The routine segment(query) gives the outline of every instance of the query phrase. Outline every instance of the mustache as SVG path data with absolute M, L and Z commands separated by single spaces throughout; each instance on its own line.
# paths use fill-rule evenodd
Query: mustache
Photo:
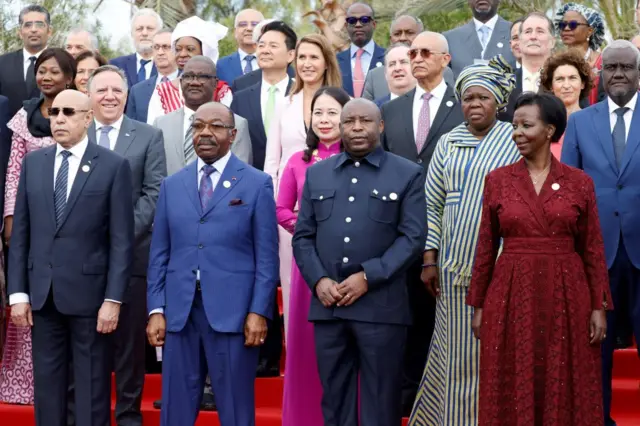
M 198 146 L 209 146 L 216 147 L 219 145 L 217 141 L 214 138 L 210 137 L 200 137 L 196 144 Z

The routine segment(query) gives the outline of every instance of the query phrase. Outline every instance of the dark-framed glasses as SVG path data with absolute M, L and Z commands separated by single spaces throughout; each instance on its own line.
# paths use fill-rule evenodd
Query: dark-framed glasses
M 590 26 L 586 23 L 582 23 L 575 20 L 570 20 L 572 21 L 560 21 L 558 24 L 559 29 L 562 31 L 568 28 L 568 29 L 572 31 L 577 29 L 580 26 Z
M 187 73 L 183 73 L 180 78 L 184 81 L 188 83 L 193 81 L 196 80 L 200 83 L 206 83 L 210 81 L 210 80 L 217 79 L 217 76 L 212 74 L 201 74 Z
M 62 112 L 64 116 L 69 117 L 73 117 L 76 113 L 83 112 L 87 112 L 90 110 L 81 110 L 70 107 L 61 107 L 63 108 L 55 107 L 52 107 L 48 108 L 48 113 L 50 117 L 56 117 Z
M 362 25 L 366 25 L 374 21 L 373 17 L 369 16 L 362 16 L 360 17 L 347 17 L 345 20 L 348 25 L 353 26 L 355 26 L 359 21 Z
M 193 122 L 191 126 L 194 132 L 201 132 L 205 130 L 208 126 L 211 130 L 211 131 L 215 133 L 219 133 L 224 130 L 230 130 L 236 128 L 232 125 L 228 125 L 223 123 L 217 122 L 206 122 L 198 120 Z
M 413 60 L 419 55 L 424 59 L 429 59 L 432 55 L 437 54 L 441 54 L 443 55 L 447 53 L 443 52 L 433 51 L 432 50 L 425 48 L 413 48 L 408 51 L 408 55 L 411 60 Z

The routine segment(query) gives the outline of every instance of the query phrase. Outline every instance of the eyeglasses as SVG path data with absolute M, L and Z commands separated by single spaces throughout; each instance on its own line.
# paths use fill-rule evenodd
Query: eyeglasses
M 560 21 L 558 24 L 559 30 L 563 31 L 567 28 L 572 31 L 576 29 L 577 27 L 582 26 L 589 26 L 588 24 L 579 22 L 575 20 L 571 20 L 573 21 Z
M 154 44 L 153 46 L 153 50 L 156 51 L 164 50 L 165 51 L 170 51 L 171 49 L 171 45 L 164 44 L 162 45 Z
M 259 21 L 250 21 L 252 22 L 244 21 L 240 21 L 237 25 L 238 28 L 245 28 L 249 26 L 250 23 L 252 27 L 256 27 L 259 23 Z
M 420 53 L 420 56 L 424 59 L 429 59 L 432 55 L 437 54 L 442 54 L 442 55 L 446 54 L 445 52 L 441 52 L 433 51 L 429 49 L 425 48 L 413 48 L 408 51 L 408 55 L 411 60 L 414 60 Z
M 48 113 L 50 117 L 57 117 L 60 113 L 62 110 L 63 115 L 67 117 L 71 117 L 75 115 L 76 113 L 81 112 L 87 112 L 90 110 L 80 110 L 70 107 L 63 107 L 61 108 L 57 107 L 52 107 L 48 108 Z
M 366 25 L 374 21 L 374 18 L 370 16 L 364 16 L 360 17 L 348 17 L 345 19 L 346 23 L 350 26 L 355 26 L 359 21 L 362 25 Z
M 228 125 L 220 123 L 209 123 L 201 121 L 195 121 L 191 126 L 194 132 L 201 132 L 205 130 L 205 128 L 210 127 L 212 132 L 218 133 L 226 129 L 230 130 L 236 128 L 232 125 Z
M 30 29 L 34 27 L 34 26 L 39 29 L 43 29 L 47 26 L 46 22 L 42 21 L 29 21 L 23 23 L 22 26 L 23 29 Z
M 212 74 L 197 74 L 187 73 L 182 75 L 180 78 L 184 81 L 188 83 L 197 80 L 198 82 L 203 84 L 209 82 L 210 80 L 217 79 L 217 76 L 216 76 Z

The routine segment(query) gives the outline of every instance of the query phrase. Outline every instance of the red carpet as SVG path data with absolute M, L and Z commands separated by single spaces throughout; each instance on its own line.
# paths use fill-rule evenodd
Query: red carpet
M 640 373 L 640 363 L 635 350 L 622 350 L 616 352 L 615 356 L 613 406 L 614 416 L 619 426 L 636 426 L 640 424 Z M 256 387 L 257 426 L 280 426 L 283 381 L 281 377 L 271 379 L 257 379 Z M 143 409 L 145 426 L 157 426 L 159 422 L 159 410 L 155 410 L 152 405 L 153 401 L 160 398 L 161 390 L 161 379 L 159 375 L 148 375 L 144 391 Z M 34 426 L 33 409 L 29 406 L 16 406 L 0 404 L 0 426 Z M 198 426 L 218 426 L 217 414 L 207 412 L 201 414 L 197 423 Z

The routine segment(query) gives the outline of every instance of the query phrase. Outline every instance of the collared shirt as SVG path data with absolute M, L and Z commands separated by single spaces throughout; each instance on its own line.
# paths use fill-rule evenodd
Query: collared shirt
M 443 78 L 440 83 L 434 90 L 430 92 L 432 96 L 429 101 L 430 123 L 432 125 L 439 108 L 441 104 L 447 89 L 447 85 Z M 417 137 L 419 116 L 424 100 L 422 97 L 426 92 L 420 85 L 416 85 L 416 90 L 414 95 L 412 116 L 414 136 Z
M 166 114 L 165 113 L 157 88 L 162 83 L 162 79 L 164 76 L 158 73 L 155 85 L 157 87 L 153 91 L 147 107 L 147 124 L 153 125 L 155 119 Z M 177 78 L 179 74 L 178 69 L 171 74 L 166 76 L 170 82 Z
M 24 78 L 26 81 L 27 71 L 30 64 L 30 57 L 36 57 L 36 60 L 41 55 L 44 50 L 44 49 L 41 51 L 34 54 L 29 53 L 26 49 L 23 48 L 23 60 L 24 58 L 23 67 L 23 72 Z M 35 71 L 35 61 L 34 63 L 34 73 Z
M 249 55 L 251 55 L 241 49 L 238 49 L 238 51 L 240 62 L 241 69 L 244 71 L 246 64 L 245 57 Z M 253 53 L 254 58 L 252 59 L 251 63 L 252 71 L 259 69 L 259 66 L 257 61 L 257 57 L 255 53 Z
M 629 108 L 629 109 L 623 116 L 625 127 L 625 144 L 628 137 L 632 119 L 638 96 L 637 91 L 632 98 L 624 107 Z M 613 130 L 617 121 L 617 115 L 615 112 L 616 109 L 621 108 L 609 97 L 607 97 L 609 112 L 611 133 Z
M 366 77 L 369 70 L 375 49 L 375 43 L 372 39 L 363 47 L 364 51 L 361 57 L 361 62 L 363 75 Z M 353 75 L 355 67 L 356 60 L 356 56 L 357 52 L 360 48 L 351 43 L 350 50 L 351 63 L 352 75 Z
M 162 73 L 158 72 L 155 85 L 157 86 L 162 83 L 162 78 L 167 77 L 168 81 L 172 81 L 178 77 L 179 72 L 180 71 L 176 69 L 175 71 L 170 74 L 166 75 L 166 76 L 161 74 Z
M 540 70 L 532 74 L 525 66 L 522 66 L 522 89 L 523 93 L 526 92 L 538 92 L 539 87 L 540 83 Z
M 110 125 L 113 128 L 109 131 L 108 136 L 110 145 L 109 148 L 110 150 L 114 150 L 119 134 L 120 129 L 121 129 L 124 116 L 121 116 L 118 120 Z M 99 122 L 97 118 L 95 118 L 96 136 L 96 141 L 99 145 L 102 131 L 100 130 L 106 125 Z
M 273 86 L 264 80 L 262 80 L 260 98 L 262 117 L 264 121 L 265 116 L 269 94 L 269 90 Z M 274 85 L 272 85 L 276 87 L 276 107 L 280 101 L 286 98 L 286 90 L 288 85 L 289 79 L 288 74 L 284 79 Z M 275 107 L 274 110 L 275 113 Z
M 145 79 L 150 78 L 153 67 L 153 60 L 150 60 L 145 66 Z M 140 61 L 144 59 L 139 53 L 136 53 L 136 72 L 139 72 L 141 66 Z
M 390 100 L 393 100 L 399 97 L 400 96 L 393 93 L 390 93 Z
M 496 24 L 498 19 L 498 15 L 497 14 L 485 23 L 483 23 L 473 17 L 473 21 L 475 25 L 476 33 L 481 44 L 482 37 L 481 28 L 486 26 L 489 30 L 487 36 L 486 43 L 487 43 L 482 52 L 482 56 L 484 59 L 484 54 L 491 38 Z

